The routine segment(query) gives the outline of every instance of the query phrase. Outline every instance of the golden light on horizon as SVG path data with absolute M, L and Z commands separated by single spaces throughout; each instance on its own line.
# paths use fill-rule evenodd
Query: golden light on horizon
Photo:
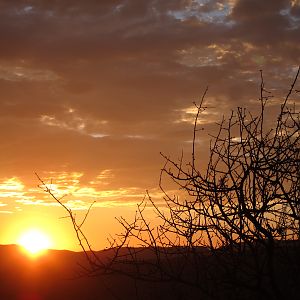
M 43 232 L 37 229 L 32 229 L 23 233 L 20 237 L 18 241 L 18 244 L 23 247 L 26 252 L 32 256 L 36 256 L 40 254 L 51 247 L 52 246 L 52 242 L 49 236 Z

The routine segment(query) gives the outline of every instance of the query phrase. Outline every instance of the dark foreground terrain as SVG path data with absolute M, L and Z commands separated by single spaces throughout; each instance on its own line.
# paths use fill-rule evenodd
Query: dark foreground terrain
M 257 251 L 254 258 L 250 255 L 243 256 L 229 257 L 226 251 L 217 256 L 209 255 L 207 249 L 198 249 L 199 253 L 195 256 L 171 255 L 169 251 L 167 256 L 174 258 L 164 260 L 163 255 L 161 264 L 175 276 L 169 280 L 163 281 L 158 280 L 160 275 L 150 268 L 154 253 L 144 251 L 138 259 L 145 262 L 144 267 L 140 268 L 132 264 L 128 266 L 122 264 L 118 267 L 123 271 L 107 275 L 86 274 L 83 269 L 89 266 L 83 253 L 70 251 L 50 250 L 44 255 L 33 259 L 27 256 L 18 246 L 12 245 L 0 246 L 0 299 L 7 300 L 48 300 L 52 299 L 75 300 L 86 300 L 91 299 L 112 300 L 116 299 L 125 300 L 170 299 L 174 300 L 193 299 L 285 299 L 298 299 L 300 276 L 299 277 L 300 255 L 299 247 L 292 247 L 288 246 L 289 252 L 276 253 L 275 258 L 274 272 L 271 277 L 275 285 L 263 273 L 268 269 L 264 259 L 264 254 Z M 133 274 L 147 274 L 144 278 L 137 280 L 120 274 L 124 271 L 129 271 Z M 97 256 L 104 260 L 112 254 L 112 250 L 96 252 Z M 192 282 L 197 279 L 196 287 L 192 284 L 186 285 L 182 279 Z M 255 275 L 255 267 L 261 276 Z M 156 281 L 148 281 L 152 278 L 156 278 Z M 199 256 L 199 260 L 194 258 Z
M 71 300 L 99 299 L 103 300 L 118 299 L 173 299 L 174 295 L 178 299 L 184 299 L 176 289 L 176 284 L 168 283 L 156 283 L 140 282 L 137 287 L 136 281 L 123 275 L 114 273 L 113 275 L 88 276 L 83 269 L 88 265 L 83 253 L 77 252 L 57 250 L 50 250 L 44 255 L 34 258 L 28 257 L 18 246 L 12 245 L 0 246 L 0 300 L 47 300 L 54 299 Z M 105 256 L 107 252 L 101 251 L 97 253 L 100 256 Z

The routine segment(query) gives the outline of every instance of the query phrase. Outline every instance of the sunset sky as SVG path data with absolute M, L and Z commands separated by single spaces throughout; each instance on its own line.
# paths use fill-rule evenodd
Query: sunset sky
M 285 95 L 300 62 L 300 0 L 90 0 L 82 1 L 76 0 L 0 1 L 0 237 L 0 244 L 15 244 L 22 231 L 38 227 L 51 236 L 54 248 L 78 249 L 70 223 L 61 207 L 37 187 L 39 183 L 35 173 L 52 185 L 58 196 L 66 194 L 63 201 L 80 216 L 92 201 L 96 201 L 85 227 L 88 236 L 95 249 L 105 248 L 107 234 L 119 231 L 115 216 L 131 217 L 147 189 L 157 202 L 162 198 L 158 186 L 159 174 L 164 162 L 159 152 L 178 158 L 182 150 L 187 154 L 191 146 L 194 110 L 192 101 L 198 101 L 206 87 L 210 87 L 205 102 L 210 107 L 199 121 L 206 130 L 198 141 L 204 154 L 209 140 L 208 134 L 214 123 L 236 106 L 244 106 L 255 111 L 258 104 L 260 77 L 259 69 L 263 70 L 267 88 L 275 95 L 274 104 Z

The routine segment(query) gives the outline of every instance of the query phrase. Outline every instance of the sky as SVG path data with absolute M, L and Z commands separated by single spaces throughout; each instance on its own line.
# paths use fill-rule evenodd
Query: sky
M 46 193 L 41 190 L 35 172 L 49 184 L 58 197 L 64 196 L 63 202 L 81 217 L 91 202 L 95 201 L 84 229 L 94 249 L 107 247 L 106 237 L 121 230 L 115 217 L 131 218 L 147 190 L 157 202 L 163 199 L 158 186 L 160 170 L 164 163 L 161 152 L 177 160 L 183 150 L 186 155 L 190 152 L 195 109 L 192 102 L 199 101 L 205 88 L 210 88 L 204 102 L 209 107 L 199 121 L 205 130 L 198 141 L 200 154 L 207 153 L 209 135 L 218 120 L 239 105 L 255 111 L 258 106 L 260 78 L 259 70 L 263 70 L 266 86 L 274 95 L 273 104 L 278 103 L 286 93 L 300 63 L 300 0 L 100 0 L 40 0 L 0 1 L 0 235 L 0 244 L 14 243 L 23 231 L 33 227 L 39 227 L 53 239 L 53 248 L 77 250 L 78 246 L 70 222 L 62 208 Z

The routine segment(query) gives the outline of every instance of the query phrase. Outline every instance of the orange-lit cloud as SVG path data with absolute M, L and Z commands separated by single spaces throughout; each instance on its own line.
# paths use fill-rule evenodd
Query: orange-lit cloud
M 86 210 L 90 207 L 91 203 L 95 202 L 94 207 L 132 206 L 137 204 L 144 196 L 146 191 L 141 188 L 132 187 L 113 189 L 108 189 L 109 179 L 115 177 L 111 174 L 111 170 L 104 170 L 91 181 L 87 184 L 81 183 L 80 178 L 85 174 L 78 172 L 47 172 L 44 179 L 47 186 L 56 198 L 60 200 L 69 208 L 73 210 Z M 15 205 L 59 207 L 59 203 L 43 190 L 43 185 L 35 188 L 26 187 L 19 178 L 14 178 L 4 179 L 0 184 L 0 197 L 4 200 L 0 203 L 0 207 L 8 206 L 14 208 L 15 211 L 19 211 L 23 208 Z

